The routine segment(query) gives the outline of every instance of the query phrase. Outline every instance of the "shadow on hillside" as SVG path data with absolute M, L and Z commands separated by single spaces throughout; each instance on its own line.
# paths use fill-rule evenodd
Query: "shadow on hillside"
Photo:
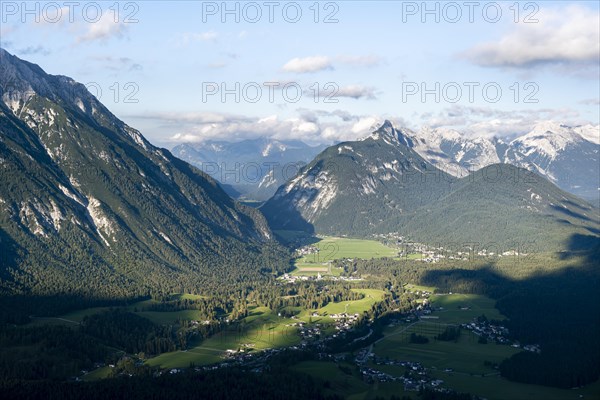
M 573 234 L 569 238 L 566 244 L 566 250 L 554 254 L 558 261 L 582 259 L 577 268 L 567 267 L 545 273 L 539 272 L 549 265 L 540 265 L 532 255 L 515 256 L 512 265 L 508 267 L 506 263 L 502 266 L 491 258 L 486 266 L 476 269 L 443 269 L 427 271 L 421 283 L 428 286 L 434 286 L 442 289 L 447 288 L 451 285 L 470 283 L 472 287 L 479 286 L 484 290 L 477 291 L 483 293 L 494 287 L 515 284 L 523 285 L 569 281 L 573 275 L 590 275 L 600 279 L 600 269 L 596 266 L 600 258 L 600 237 L 595 235 Z M 507 271 L 505 268 L 522 268 L 520 272 L 515 270 Z M 504 267 L 506 274 L 498 273 Z
M 456 292 L 485 294 L 495 299 L 498 310 L 509 319 L 505 323 L 513 337 L 525 344 L 540 344 L 542 353 L 521 352 L 506 360 L 500 367 L 503 376 L 515 381 L 567 388 L 581 386 L 596 381 L 600 376 L 600 290 L 600 268 L 596 265 L 600 259 L 600 238 L 588 235 L 573 235 L 569 242 L 568 250 L 557 255 L 557 262 L 569 259 L 582 261 L 575 265 L 556 269 L 547 268 L 553 266 L 536 264 L 535 259 L 523 260 L 523 264 L 515 263 L 516 268 L 522 267 L 522 271 L 508 271 L 506 265 L 500 267 L 497 262 L 490 262 L 487 266 L 477 269 L 439 269 L 426 272 L 420 283 L 427 286 L 434 286 L 445 292 Z
M 18 260 L 18 253 L 26 251 L 18 245 L 4 230 L 0 228 L 0 279 L 5 280 L 13 280 L 8 272 L 8 268 L 16 267 Z
M 304 232 L 309 236 L 314 235 L 315 229 L 313 225 L 305 219 L 297 209 L 293 208 L 286 208 L 285 210 L 281 210 L 269 200 L 262 206 L 259 209 L 264 215 L 268 223 L 271 230 L 287 230 Z
M 588 222 L 593 221 L 589 217 L 577 212 L 573 211 L 572 209 L 568 209 L 557 205 L 551 205 L 550 207 L 556 211 L 560 213 L 564 214 L 567 216 Z M 569 202 L 573 204 L 575 203 Z
M 593 263 L 598 263 L 600 260 L 600 237 L 593 235 L 574 234 L 569 239 L 567 246 L 568 251 L 560 254 L 561 259 L 570 259 L 578 255 L 582 255 L 581 252 L 585 256 L 588 262 Z

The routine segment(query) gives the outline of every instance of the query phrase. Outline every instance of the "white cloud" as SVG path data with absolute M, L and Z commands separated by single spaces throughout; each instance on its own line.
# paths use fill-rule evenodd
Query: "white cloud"
M 369 117 L 365 117 L 361 118 L 355 123 L 352 126 L 351 131 L 356 134 L 362 134 L 370 132 L 378 120 L 378 118 L 370 116 Z
M 585 125 L 589 124 L 596 125 L 599 121 L 590 121 L 583 118 L 574 110 L 568 108 L 562 109 L 542 109 L 521 111 L 492 109 L 487 107 L 475 107 L 455 105 L 435 114 L 430 113 L 422 114 L 421 120 L 409 121 L 402 118 L 388 115 L 358 115 L 339 110 L 334 111 L 297 109 L 294 117 L 282 118 L 277 115 L 254 117 L 214 112 L 174 113 L 156 113 L 128 116 L 132 119 L 150 119 L 154 127 L 167 137 L 159 142 L 168 147 L 181 142 L 202 142 L 208 140 L 238 141 L 253 138 L 270 138 L 284 140 L 296 139 L 309 144 L 329 144 L 359 139 L 367 136 L 383 123 L 384 119 L 391 120 L 396 128 L 404 127 L 417 131 L 423 126 L 454 129 L 469 137 L 498 137 L 508 139 L 531 131 L 535 125 L 541 122 L 553 120 L 571 126 Z
M 306 73 L 310 73 L 324 70 L 333 69 L 332 63 L 330 57 L 320 56 L 310 56 L 312 57 L 298 58 L 294 58 L 290 60 L 283 66 L 283 70 L 287 72 Z
M 378 117 L 352 115 L 339 111 L 330 112 L 321 110 L 317 111 L 299 110 L 298 116 L 287 118 L 281 118 L 276 115 L 271 115 L 260 118 L 221 113 L 204 112 L 188 113 L 154 113 L 128 116 L 132 119 L 150 119 L 154 125 L 163 132 L 170 132 L 168 138 L 162 142 L 168 145 L 184 142 L 200 142 L 211 139 L 218 140 L 236 141 L 251 138 L 298 139 L 310 144 L 329 143 L 356 139 L 365 136 L 372 131 L 373 125 L 378 121 Z
M 306 73 L 310 73 L 325 70 L 330 70 L 334 69 L 334 63 L 343 64 L 352 66 L 371 67 L 378 65 L 381 61 L 380 57 L 373 55 L 354 56 L 346 55 L 339 55 L 334 57 L 322 56 L 312 56 L 301 58 L 294 58 L 290 60 L 283 66 L 283 70 L 287 72 Z
M 65 6 L 63 7 L 51 7 L 45 11 L 45 8 L 41 8 L 37 16 L 25 19 L 25 23 L 26 29 L 40 29 L 44 31 L 43 36 L 48 42 L 48 35 L 52 34 L 58 31 L 66 32 L 75 39 L 75 44 L 82 44 L 100 40 L 106 41 L 112 38 L 122 38 L 127 36 L 128 30 L 132 23 L 127 23 L 122 19 L 116 22 L 113 12 L 103 12 L 93 17 L 86 17 L 81 12 L 77 12 L 74 7 Z M 0 31 L 0 37 L 17 29 L 16 26 L 7 26 L 7 28 L 2 27 Z
M 598 11 L 576 6 L 572 6 L 560 9 L 541 8 L 538 17 L 539 23 L 518 23 L 513 30 L 494 42 L 483 43 L 467 51 L 463 56 L 475 63 L 482 66 L 526 68 L 542 64 L 574 64 L 578 65 L 591 63 L 597 65 L 600 54 L 600 15 Z
M 2 38 L 2 41 L 5 41 L 5 38 L 9 35 L 17 30 L 18 26 L 16 25 L 0 24 L 0 38 Z
M 76 42 L 79 43 L 88 42 L 98 40 L 106 40 L 115 37 L 121 38 L 124 37 L 128 29 L 127 24 L 121 21 L 117 22 L 114 21 L 114 16 L 109 13 L 105 13 L 97 22 L 91 22 L 87 23 L 87 29 L 84 34 L 77 37 Z
M 472 137 L 511 137 L 529 132 L 537 123 L 550 120 L 555 120 L 570 126 L 585 125 L 589 123 L 597 123 L 597 121 L 589 121 L 581 117 L 577 111 L 569 108 L 563 108 L 555 109 L 547 108 L 527 110 L 500 110 L 487 107 L 479 107 L 455 105 L 443 110 L 436 114 L 426 113 L 421 116 L 421 124 L 435 128 L 453 128 L 462 132 L 466 135 Z
M 356 99 L 364 98 L 371 99 L 375 99 L 376 97 L 374 88 L 370 87 L 367 87 L 359 85 L 351 85 L 345 86 L 339 88 L 337 92 L 332 97 L 346 97 Z

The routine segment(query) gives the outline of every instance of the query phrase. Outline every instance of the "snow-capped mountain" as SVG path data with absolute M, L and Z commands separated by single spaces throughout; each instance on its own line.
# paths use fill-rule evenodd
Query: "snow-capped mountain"
M 487 165 L 497 163 L 501 161 L 498 154 L 497 147 L 498 141 L 481 138 L 470 139 L 464 136 L 457 131 L 452 129 L 423 127 L 420 131 L 416 132 L 404 128 L 399 131 L 404 135 L 409 138 L 415 151 L 438 168 L 456 177 L 466 176 L 471 172 Z
M 504 162 L 530 169 L 546 177 L 563 189 L 588 200 L 598 200 L 600 184 L 600 137 L 599 128 L 590 125 L 578 127 L 570 127 L 550 122 L 537 124 L 532 131 L 511 141 L 503 157 Z
M 486 166 L 497 163 L 507 163 L 534 171 L 547 178 L 564 190 L 586 199 L 597 202 L 600 195 L 600 160 L 599 156 L 600 144 L 600 127 L 591 125 L 571 127 L 550 121 L 537 124 L 531 132 L 508 141 L 496 138 L 471 138 L 454 130 L 442 128 L 433 129 L 425 127 L 416 132 L 405 128 L 396 130 L 405 137 L 404 141 L 424 158 L 437 167 L 454 176 L 461 177 Z

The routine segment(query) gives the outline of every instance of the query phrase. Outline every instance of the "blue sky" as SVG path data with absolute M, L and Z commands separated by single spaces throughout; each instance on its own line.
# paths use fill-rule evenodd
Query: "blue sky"
M 143 133 L 153 143 L 168 147 L 182 141 L 200 141 L 208 138 L 229 140 L 261 136 L 302 139 L 311 143 L 353 139 L 364 135 L 384 117 L 414 129 L 424 126 L 456 128 L 470 135 L 511 135 L 528 131 L 538 122 L 551 119 L 572 125 L 599 122 L 599 92 L 600 22 L 598 2 L 460 2 L 377 2 L 355 1 L 321 2 L 213 2 L 173 1 L 115 2 L 27 2 L 1 1 L 0 6 L 0 45 L 11 53 L 42 66 L 48 73 L 66 75 L 88 86 L 112 112 Z M 222 99 L 222 88 L 232 91 Z M 279 89 L 287 84 L 287 96 Z M 431 91 L 424 98 L 423 89 Z

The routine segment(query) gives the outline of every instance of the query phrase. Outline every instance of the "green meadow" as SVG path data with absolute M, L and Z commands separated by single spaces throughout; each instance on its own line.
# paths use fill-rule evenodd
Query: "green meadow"
M 291 346 L 300 343 L 300 337 L 295 326 L 290 326 L 295 320 L 281 318 L 275 313 L 265 307 L 257 307 L 251 310 L 250 314 L 239 323 L 235 324 L 191 347 L 187 350 L 164 353 L 147 361 L 149 366 L 159 366 L 163 368 L 176 368 L 187 367 L 192 363 L 196 365 L 205 365 L 219 362 L 224 360 L 228 350 L 250 352 L 259 351 L 272 348 Z
M 363 299 L 352 301 L 345 301 L 334 303 L 330 303 L 316 311 L 321 315 L 325 315 L 338 314 L 344 312 L 351 314 L 359 313 L 359 314 L 371 308 L 372 305 L 383 299 L 384 293 L 382 290 L 372 289 L 352 289 L 353 292 L 361 293 L 365 295 Z
M 335 275 L 339 275 L 340 271 L 330 269 L 329 262 L 337 259 L 356 258 L 365 259 L 389 257 L 397 257 L 398 250 L 384 245 L 380 242 L 373 240 L 356 239 L 333 237 L 324 237 L 315 239 L 319 241 L 311 244 L 319 249 L 317 253 L 305 255 L 295 260 L 296 269 L 294 274 L 311 275 L 316 275 L 317 273 Z
M 451 324 L 458 324 L 468 322 L 475 318 L 484 314 L 489 319 L 502 320 L 506 318 L 495 308 L 495 301 L 488 297 L 480 295 L 468 294 L 433 294 L 429 299 L 432 306 L 436 308 L 434 315 L 438 317 L 440 322 Z

